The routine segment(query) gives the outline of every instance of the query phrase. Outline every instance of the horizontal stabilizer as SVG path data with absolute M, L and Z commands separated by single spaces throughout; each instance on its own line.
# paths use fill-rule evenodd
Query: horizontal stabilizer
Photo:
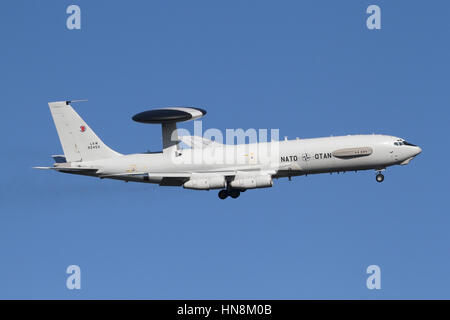
M 66 172 L 81 173 L 94 173 L 98 171 L 98 169 L 96 168 L 83 168 L 69 167 L 62 166 L 58 167 L 32 167 L 36 169 L 51 170 Z

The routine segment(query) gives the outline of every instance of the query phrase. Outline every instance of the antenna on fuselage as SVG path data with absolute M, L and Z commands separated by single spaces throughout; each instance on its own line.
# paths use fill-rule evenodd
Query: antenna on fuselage
M 89 100 L 85 99 L 80 99 L 82 100 L 69 100 L 65 101 L 66 103 L 66 105 L 68 105 L 75 102 L 75 103 L 78 102 L 86 102 Z
M 206 111 L 200 108 L 182 107 L 171 107 L 167 108 L 149 110 L 137 114 L 132 117 L 133 121 L 149 124 L 161 124 L 162 128 L 163 154 L 170 156 L 173 152 L 177 152 L 179 142 L 176 123 L 193 120 L 203 117 L 206 113 Z

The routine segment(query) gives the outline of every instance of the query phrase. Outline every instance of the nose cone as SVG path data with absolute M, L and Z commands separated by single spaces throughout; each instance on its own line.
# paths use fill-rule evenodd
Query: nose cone
M 414 149 L 414 155 L 413 155 L 414 157 L 421 153 L 422 151 L 422 150 L 419 146 L 415 146 Z

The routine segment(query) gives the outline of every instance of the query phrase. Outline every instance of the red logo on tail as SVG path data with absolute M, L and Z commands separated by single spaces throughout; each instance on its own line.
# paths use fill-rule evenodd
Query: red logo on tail
M 80 130 L 81 132 L 85 132 L 86 130 L 86 128 L 83 124 L 81 127 L 80 125 Z

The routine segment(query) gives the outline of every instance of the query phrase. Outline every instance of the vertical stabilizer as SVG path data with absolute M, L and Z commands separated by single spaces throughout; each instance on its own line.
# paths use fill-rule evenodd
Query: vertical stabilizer
M 71 106 L 69 101 L 59 101 L 57 102 L 50 102 L 49 106 L 66 159 L 67 162 L 88 161 L 110 158 L 120 156 L 121 154 L 113 150 L 103 143 L 95 133 L 75 111 Z

